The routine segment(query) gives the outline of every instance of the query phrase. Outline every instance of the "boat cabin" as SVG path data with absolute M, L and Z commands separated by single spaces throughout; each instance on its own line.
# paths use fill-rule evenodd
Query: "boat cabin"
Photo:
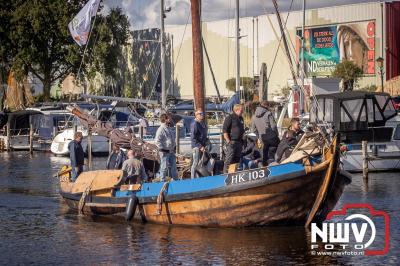
M 392 102 L 389 94 L 385 93 L 350 91 L 348 92 L 316 95 L 317 100 L 313 104 L 310 113 L 310 122 L 320 125 L 328 125 L 336 131 L 341 133 L 343 140 L 347 143 L 352 143 L 359 142 L 363 140 L 370 141 L 390 141 L 393 131 L 393 127 L 385 127 L 386 122 L 397 114 Z

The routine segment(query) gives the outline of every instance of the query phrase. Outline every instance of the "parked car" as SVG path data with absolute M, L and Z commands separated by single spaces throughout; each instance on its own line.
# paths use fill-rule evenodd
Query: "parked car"
M 393 104 L 396 110 L 400 111 L 400 96 L 397 96 L 392 98 Z

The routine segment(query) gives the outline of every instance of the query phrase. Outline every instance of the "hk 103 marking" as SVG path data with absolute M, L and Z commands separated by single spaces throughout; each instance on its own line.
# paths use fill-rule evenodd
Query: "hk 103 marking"
M 228 174 L 226 179 L 225 180 L 225 184 L 228 185 L 240 184 L 257 180 L 266 178 L 269 176 L 270 172 L 268 168 L 263 168 L 259 169 L 249 170 L 246 171 Z

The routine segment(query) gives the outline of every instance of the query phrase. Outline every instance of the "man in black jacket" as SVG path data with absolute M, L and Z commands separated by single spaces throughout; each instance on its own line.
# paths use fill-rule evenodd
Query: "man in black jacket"
M 246 145 L 242 152 L 242 170 L 251 169 L 259 167 L 259 164 L 261 164 L 261 155 L 259 150 L 257 147 L 257 138 L 255 134 L 251 133 L 246 136 L 245 141 Z
M 84 154 L 83 149 L 81 145 L 82 137 L 83 139 L 82 132 L 76 132 L 74 136 L 74 140 L 71 141 L 68 146 L 69 151 L 70 155 L 71 167 L 72 167 L 71 176 L 72 181 L 75 182 L 75 181 L 81 172 L 83 172 L 84 158 Z
M 284 160 L 290 156 L 293 150 L 302 137 L 304 133 L 304 132 L 301 128 L 300 120 L 297 118 L 292 118 L 291 121 L 290 126 L 288 129 L 282 136 L 281 142 L 279 143 L 276 154 L 276 162 L 280 163 L 280 162 Z
M 106 164 L 106 168 L 109 169 L 121 169 L 122 167 L 123 162 L 126 160 L 126 156 L 125 154 L 120 148 L 117 144 L 113 144 L 113 149 L 110 154 L 107 160 Z
M 233 112 L 225 118 L 223 125 L 223 134 L 226 144 L 225 158 L 224 165 L 224 173 L 228 173 L 228 168 L 230 164 L 235 164 L 240 162 L 242 150 L 244 130 L 244 121 L 242 116 L 243 112 L 243 105 L 237 103 L 233 108 Z

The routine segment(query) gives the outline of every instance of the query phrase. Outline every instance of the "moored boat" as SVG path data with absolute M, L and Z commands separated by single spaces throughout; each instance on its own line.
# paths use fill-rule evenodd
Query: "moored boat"
M 324 220 L 328 212 L 332 210 L 343 191 L 344 186 L 349 182 L 349 178 L 341 173 L 338 167 L 340 154 L 337 139 L 321 153 L 311 151 L 311 156 L 304 156 L 304 152 L 295 153 L 283 164 L 245 171 L 169 182 L 149 183 L 144 183 L 140 185 L 121 185 L 122 173 L 118 171 L 97 171 L 85 173 L 79 177 L 76 183 L 69 182 L 68 171 L 60 174 L 60 193 L 70 207 L 88 214 L 111 214 L 128 211 L 129 201 L 135 199 L 141 218 L 149 222 L 164 224 L 203 226 L 208 227 L 230 227 L 259 226 L 276 224 L 281 225 L 293 225 L 305 224 L 307 220 L 320 221 Z

